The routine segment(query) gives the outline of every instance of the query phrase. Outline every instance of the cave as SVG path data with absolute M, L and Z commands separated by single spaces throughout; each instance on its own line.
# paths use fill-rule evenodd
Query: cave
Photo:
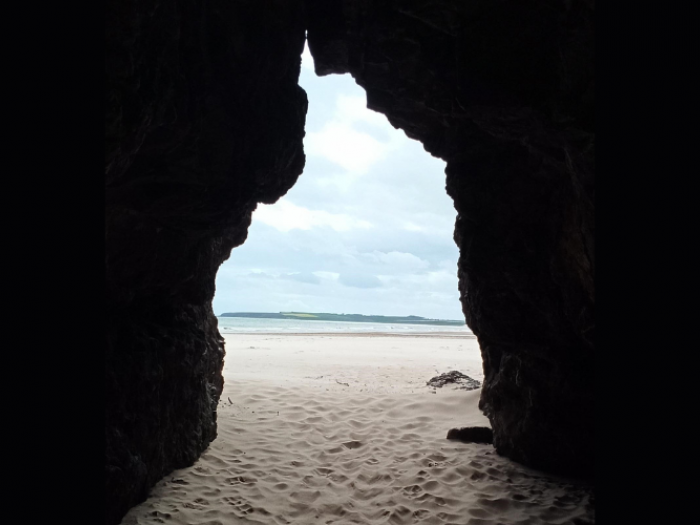
M 115 525 L 166 473 L 192 464 L 216 436 L 216 409 L 222 389 L 223 342 L 211 306 L 217 269 L 233 249 L 244 242 L 257 203 L 273 204 L 291 188 L 304 168 L 303 136 L 308 99 L 298 84 L 302 50 L 307 39 L 318 75 L 349 73 L 366 92 L 368 108 L 381 113 L 434 156 L 446 161 L 446 188 L 457 210 L 454 238 L 459 250 L 459 295 L 466 322 L 478 338 L 484 364 L 484 382 L 479 405 L 492 424 L 494 446 L 500 455 L 545 472 L 594 479 L 594 2 L 586 0 L 522 2 L 357 0 L 216 0 L 205 4 L 186 0 L 169 3 L 108 1 L 106 32 L 106 245 L 107 347 L 105 355 L 106 523 Z

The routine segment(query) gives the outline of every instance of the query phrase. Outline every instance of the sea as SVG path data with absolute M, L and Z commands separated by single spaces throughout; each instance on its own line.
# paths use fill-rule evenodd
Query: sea
M 439 325 L 387 323 L 327 321 L 315 320 L 280 319 L 231 317 L 217 317 L 219 330 L 221 334 L 244 333 L 368 333 L 425 334 L 440 332 L 470 335 L 473 334 L 466 325 L 461 326 Z

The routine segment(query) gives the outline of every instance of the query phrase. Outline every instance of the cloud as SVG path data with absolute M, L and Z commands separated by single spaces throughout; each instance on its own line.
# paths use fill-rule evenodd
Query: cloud
M 446 294 L 457 297 L 459 296 L 454 271 L 438 270 L 417 274 L 413 273 L 380 275 L 379 277 L 386 285 L 406 288 L 421 289 L 427 293 L 433 293 Z
M 256 269 L 247 273 L 245 277 L 252 279 L 275 279 L 276 275 L 260 270 Z M 237 275 L 234 272 L 233 275 Z
M 340 274 L 335 272 L 321 271 L 317 271 L 313 273 L 318 276 L 320 278 L 326 280 L 335 281 L 339 280 Z
M 422 270 L 428 268 L 430 264 L 411 253 L 404 252 L 392 251 L 387 253 L 378 251 L 364 254 L 364 257 L 371 261 L 377 262 L 390 267 L 395 273 L 404 272 L 412 272 Z
M 321 280 L 318 276 L 313 273 L 309 272 L 299 272 L 297 273 L 291 273 L 283 275 L 285 278 L 300 282 L 311 284 L 320 284 Z
M 411 221 L 406 221 L 403 226 L 403 227 L 406 231 L 419 232 L 423 232 L 428 230 L 424 227 L 416 224 Z
M 366 108 L 365 96 L 349 96 L 340 94 L 336 97 L 333 117 L 323 125 L 320 130 L 308 132 L 304 142 L 307 155 L 322 157 L 340 166 L 348 172 L 358 175 L 366 174 L 374 164 L 387 157 L 390 151 L 397 149 L 405 138 L 397 134 L 384 116 Z
M 273 227 L 280 231 L 287 232 L 293 229 L 307 230 L 317 227 L 328 227 L 340 232 L 360 228 L 364 229 L 372 228 L 372 224 L 368 221 L 356 218 L 346 214 L 333 213 L 323 210 L 311 210 L 294 204 L 288 200 L 283 198 L 274 205 L 260 204 L 253 215 L 253 219 Z
M 346 122 L 350 124 L 365 123 L 382 130 L 387 133 L 386 139 L 391 140 L 391 135 L 396 133 L 395 129 L 391 126 L 385 116 L 377 112 L 370 110 L 366 107 L 366 97 L 362 96 L 350 96 L 341 94 L 336 97 L 336 109 L 334 118 L 342 122 Z M 399 135 L 403 132 L 399 132 Z
M 382 281 L 373 275 L 357 273 L 344 273 L 340 274 L 339 281 L 345 286 L 357 288 L 377 288 L 382 286 Z
M 319 133 L 308 133 L 305 142 L 305 150 L 307 154 L 321 156 L 339 165 L 345 170 L 358 174 L 365 174 L 372 165 L 385 156 L 386 152 L 386 146 L 368 134 L 356 131 L 346 124 L 341 122 L 330 122 Z

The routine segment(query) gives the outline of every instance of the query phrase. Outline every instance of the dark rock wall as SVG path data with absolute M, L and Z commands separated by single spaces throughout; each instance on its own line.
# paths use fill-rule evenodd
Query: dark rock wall
M 447 162 L 447 188 L 458 212 L 454 238 L 460 247 L 459 282 L 463 311 L 483 350 L 485 376 L 481 406 L 490 419 L 498 452 L 532 466 L 568 474 L 593 474 L 593 311 L 594 297 L 593 146 L 593 1 L 301 0 L 145 0 L 108 0 L 106 42 L 106 281 L 107 305 L 106 392 L 106 524 L 118 523 L 127 509 L 145 498 L 150 487 L 170 470 L 191 464 L 216 436 L 216 407 L 222 388 L 223 346 L 211 308 L 216 271 L 232 248 L 244 242 L 256 202 L 273 203 L 293 185 L 305 165 L 302 142 L 307 101 L 297 83 L 305 28 L 318 74 L 350 72 L 367 91 L 368 105 Z
M 447 190 L 458 212 L 454 237 L 460 249 L 459 285 L 463 311 L 482 348 L 485 378 L 480 406 L 492 423 L 497 451 L 530 466 L 561 473 L 588 476 L 593 475 L 594 303 L 594 142 L 593 1 L 500 1 L 404 0 L 308 0 L 308 40 L 318 74 L 350 72 L 367 93 L 368 107 L 385 114 L 391 123 L 422 143 L 428 152 L 447 161 Z
M 106 394 L 106 523 L 118 523 L 127 509 L 145 498 L 152 484 L 173 469 L 191 465 L 216 436 L 216 407 L 222 388 L 223 345 L 211 307 L 216 271 L 234 247 L 244 242 L 256 202 L 274 202 L 292 186 L 305 165 L 302 144 L 307 101 L 298 79 L 305 32 L 302 5 L 295 0 L 211 1 L 108 0 L 106 28 L 106 281 L 107 305 Z

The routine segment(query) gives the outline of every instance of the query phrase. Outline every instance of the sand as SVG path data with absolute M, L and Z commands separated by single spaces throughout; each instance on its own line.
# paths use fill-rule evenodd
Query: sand
M 480 390 L 466 391 L 447 386 L 437 390 L 424 385 L 432 376 L 456 369 L 480 381 L 483 377 L 477 340 L 452 333 L 404 336 L 376 334 L 225 335 L 227 353 L 224 370 L 225 385 L 218 413 L 219 435 L 194 466 L 171 473 L 155 486 L 148 500 L 128 512 L 122 525 L 163 523 L 189 525 L 257 524 L 379 525 L 384 524 L 581 524 L 594 522 L 593 497 L 589 489 L 572 481 L 546 475 L 498 456 L 491 445 L 460 443 L 444 439 L 450 427 L 489 424 L 477 407 Z

